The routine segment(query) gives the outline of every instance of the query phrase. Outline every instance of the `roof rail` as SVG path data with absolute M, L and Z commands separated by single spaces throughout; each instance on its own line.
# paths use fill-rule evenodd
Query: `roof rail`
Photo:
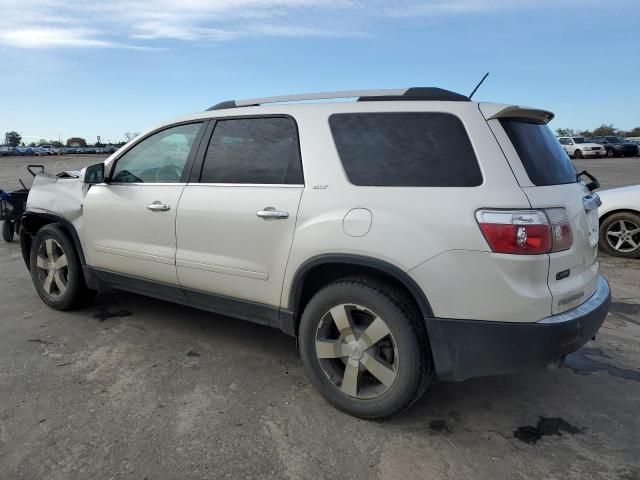
M 230 100 L 219 103 L 207 109 L 207 111 L 240 107 L 255 106 L 276 103 L 347 98 L 355 98 L 359 101 L 448 101 L 470 101 L 467 96 L 447 90 L 434 87 L 412 87 L 414 88 L 369 90 L 361 90 L 326 92 L 279 96 L 239 100 Z

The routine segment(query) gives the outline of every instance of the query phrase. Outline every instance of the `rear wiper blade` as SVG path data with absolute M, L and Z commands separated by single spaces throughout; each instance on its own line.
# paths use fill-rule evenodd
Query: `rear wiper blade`
M 583 171 L 577 174 L 577 181 L 581 181 L 581 178 L 583 175 L 589 178 L 592 181 L 584 185 L 590 190 L 588 191 L 593 191 L 599 188 L 600 188 L 600 184 L 598 180 L 586 170 Z

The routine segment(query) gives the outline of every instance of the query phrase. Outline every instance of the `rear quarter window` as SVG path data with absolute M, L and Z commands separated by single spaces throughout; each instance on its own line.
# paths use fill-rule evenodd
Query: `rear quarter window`
M 500 122 L 516 151 L 532 183 L 537 186 L 546 186 L 573 183 L 577 182 L 577 173 L 573 164 L 553 133 L 547 125 L 530 119 L 512 118 L 502 118 Z
M 438 112 L 411 112 L 407 113 L 363 113 L 333 114 L 329 120 L 330 126 L 337 149 L 348 179 L 352 184 L 360 186 L 434 187 L 471 187 L 480 185 L 483 180 L 478 162 L 466 131 L 461 121 L 454 115 Z

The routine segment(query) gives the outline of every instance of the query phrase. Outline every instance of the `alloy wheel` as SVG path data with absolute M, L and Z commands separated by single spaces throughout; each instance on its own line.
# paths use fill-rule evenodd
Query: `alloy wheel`
M 640 247 L 640 226 L 630 220 L 619 220 L 610 224 L 606 232 L 606 240 L 611 247 L 617 251 L 625 253 L 633 252 Z
M 66 292 L 69 278 L 69 270 L 67 257 L 59 243 L 55 240 L 51 238 L 47 238 L 40 244 L 37 254 L 37 270 L 38 278 L 45 293 L 53 299 L 59 298 Z
M 348 396 L 360 399 L 369 399 L 378 397 L 389 389 L 397 377 L 399 362 L 397 345 L 389 328 L 383 319 L 369 309 L 359 305 L 349 304 L 341 304 L 331 308 L 322 318 L 316 331 L 315 346 L 316 355 L 323 371 L 336 388 Z

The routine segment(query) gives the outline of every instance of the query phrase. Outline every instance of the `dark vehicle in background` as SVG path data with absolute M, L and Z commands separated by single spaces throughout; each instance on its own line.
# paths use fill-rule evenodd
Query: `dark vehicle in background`
M 587 140 L 587 141 L 600 144 L 605 147 L 608 157 L 637 156 L 639 148 L 637 144 L 627 141 L 623 138 L 614 136 L 600 136 L 598 137 L 593 137 Z

